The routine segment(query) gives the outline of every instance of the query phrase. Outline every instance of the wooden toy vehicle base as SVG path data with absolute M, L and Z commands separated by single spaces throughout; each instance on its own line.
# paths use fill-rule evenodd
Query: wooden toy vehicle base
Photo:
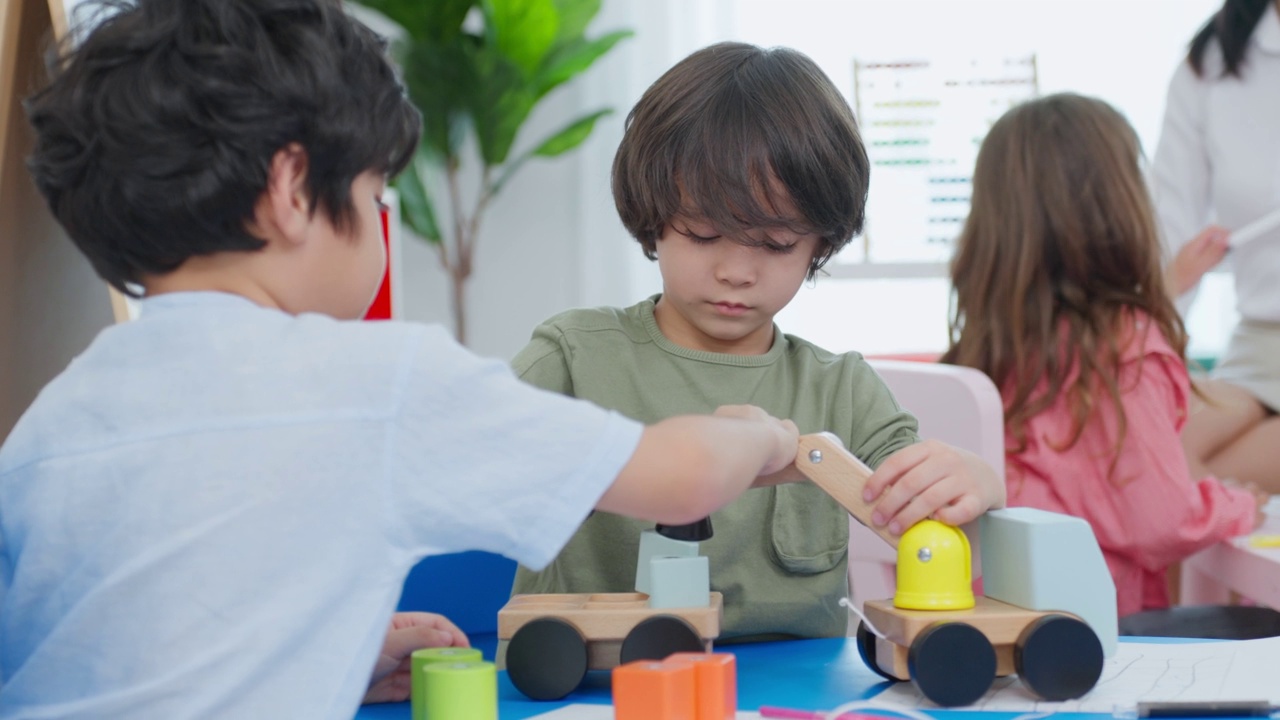
M 710 592 L 710 604 L 704 607 L 651 609 L 648 595 L 639 593 L 551 594 L 513 596 L 498 614 L 497 638 L 508 641 L 506 661 L 509 676 L 516 688 L 533 699 L 545 700 L 560 699 L 576 688 L 588 670 L 608 670 L 620 664 L 641 659 L 662 659 L 675 652 L 711 652 L 713 641 L 719 634 L 723 608 L 722 593 Z
M 980 596 L 971 610 L 905 610 L 894 607 L 891 600 L 868 601 L 863 609 L 868 619 L 886 638 L 875 637 L 863 624 L 858 627 L 858 648 L 868 666 L 888 680 L 912 680 L 927 698 L 942 706 L 970 705 L 982 696 L 996 677 L 1018 674 L 1027 688 L 1046 700 L 1064 700 L 1079 697 L 1091 690 L 1101 673 L 1103 659 L 1101 643 L 1090 627 L 1071 614 L 1030 610 Z

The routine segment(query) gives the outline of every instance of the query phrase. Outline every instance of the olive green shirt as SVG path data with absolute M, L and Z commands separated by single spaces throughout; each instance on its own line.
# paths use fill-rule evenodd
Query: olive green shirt
M 888 389 L 858 353 L 834 354 L 776 329 L 772 348 L 764 355 L 717 354 L 679 347 L 662 336 L 653 314 L 657 296 L 629 308 L 578 309 L 561 314 L 537 327 L 530 342 L 512 362 L 516 373 L 535 386 L 588 400 L 650 425 L 675 414 L 708 413 L 725 404 L 755 404 L 776 417 L 793 419 L 802 434 L 828 430 L 841 438 L 852 452 L 873 468 L 895 451 L 918 440 L 916 419 L 900 408 Z M 754 489 L 712 516 L 714 536 L 700 547 L 709 559 L 712 589 L 724 594 L 723 638 L 758 639 L 846 635 L 848 612 L 837 604 L 847 593 L 848 513 L 811 482 Z M 513 593 L 632 592 L 634 587 L 640 533 L 654 525 L 598 511 L 588 518 L 555 560 L 541 573 L 519 568 Z

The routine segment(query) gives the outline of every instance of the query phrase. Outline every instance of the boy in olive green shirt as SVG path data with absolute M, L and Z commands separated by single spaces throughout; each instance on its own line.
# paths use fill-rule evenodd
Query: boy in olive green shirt
M 643 422 L 734 404 L 752 404 L 794 421 L 802 433 L 831 431 L 876 472 L 867 486 L 868 500 L 879 497 L 873 520 L 897 533 L 926 516 L 959 525 L 1004 502 L 1004 489 L 994 471 L 974 455 L 936 442 L 919 442 L 915 418 L 901 409 L 877 375 L 857 353 L 834 354 L 777 329 L 772 320 L 814 273 L 862 228 L 869 167 L 851 110 L 827 77 L 804 54 L 724 42 L 692 54 L 654 82 L 632 111 L 613 168 L 613 192 L 623 222 L 663 274 L 663 293 L 626 309 L 573 310 L 556 316 L 536 329 L 531 342 L 512 362 L 518 375 L 536 386 L 587 399 Z M 723 639 L 839 636 L 847 632 L 847 616 L 837 601 L 847 594 L 848 512 L 791 468 L 777 474 L 775 486 L 753 490 L 711 517 L 715 534 L 700 547 L 710 562 L 712 589 L 724 593 Z M 639 534 L 652 526 L 599 511 L 589 518 L 553 563 L 540 573 L 519 568 L 514 593 L 619 592 L 634 590 Z

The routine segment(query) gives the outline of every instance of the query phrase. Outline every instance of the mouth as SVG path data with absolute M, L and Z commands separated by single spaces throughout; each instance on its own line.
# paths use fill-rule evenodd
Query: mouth
M 748 306 L 740 303 L 726 302 L 713 302 L 711 304 L 718 314 L 726 316 L 735 317 L 740 316 L 748 312 L 751 308 Z

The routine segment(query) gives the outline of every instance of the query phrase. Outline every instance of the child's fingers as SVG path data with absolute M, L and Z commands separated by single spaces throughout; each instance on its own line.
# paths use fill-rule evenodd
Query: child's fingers
M 928 452 L 922 442 L 901 449 L 889 456 L 871 475 L 864 487 L 863 494 L 864 501 L 869 503 L 873 502 L 884 493 L 886 489 L 895 484 L 899 478 L 908 472 L 914 467 L 928 459 Z
M 465 634 L 450 620 L 445 616 L 435 613 L 415 611 L 394 613 L 391 626 L 392 630 L 398 630 L 417 627 L 422 628 L 433 628 L 448 636 L 450 641 L 443 645 L 461 647 L 469 647 L 469 641 Z
M 953 483 L 948 481 L 948 472 L 944 466 L 935 462 L 922 462 L 897 479 L 875 505 L 872 515 L 873 523 L 887 527 L 895 534 L 899 533 L 953 499 L 957 494 Z
M 423 626 L 416 626 L 391 631 L 387 636 L 383 648 L 383 654 L 395 660 L 397 664 L 418 649 L 438 647 L 452 647 L 454 638 L 451 633 L 433 627 Z
M 950 525 L 959 526 L 972 521 L 982 514 L 983 510 L 977 496 L 967 492 L 948 505 L 937 510 L 934 514 L 935 519 Z
M 944 473 L 941 477 L 925 485 L 921 490 L 911 497 L 898 513 L 888 520 L 888 529 L 895 534 L 900 534 L 916 523 L 927 518 L 937 518 L 940 511 L 960 502 L 965 495 L 963 485 L 958 478 Z
M 449 636 L 451 646 L 458 647 L 470 647 L 469 640 L 463 631 L 455 624 L 447 618 L 442 615 L 435 615 L 436 620 L 433 626 L 439 631 Z

